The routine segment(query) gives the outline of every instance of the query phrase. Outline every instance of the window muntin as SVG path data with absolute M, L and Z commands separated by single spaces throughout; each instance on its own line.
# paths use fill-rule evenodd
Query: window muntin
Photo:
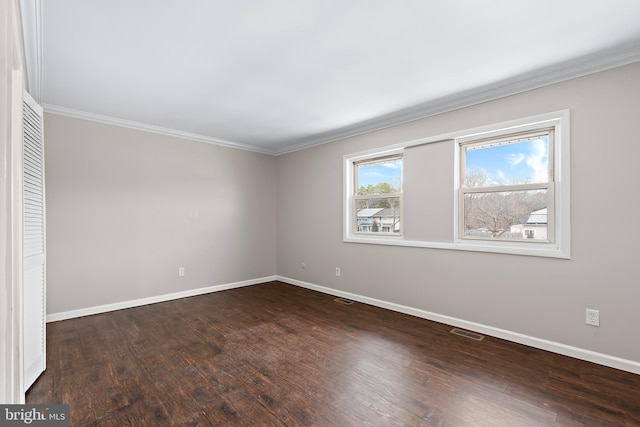
M 459 222 L 459 237 L 463 239 L 518 241 L 554 243 L 553 222 L 554 187 L 553 178 L 553 129 L 542 129 L 531 132 L 496 136 L 491 138 L 466 142 L 460 145 L 461 173 L 459 195 L 460 199 Z
M 402 177 L 402 155 L 392 155 L 353 162 L 354 172 L 353 218 L 351 219 L 354 232 L 360 234 L 394 235 L 401 235 Z

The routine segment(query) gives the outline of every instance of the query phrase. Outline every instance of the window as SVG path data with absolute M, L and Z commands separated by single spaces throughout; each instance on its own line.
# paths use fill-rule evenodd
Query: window
M 344 242 L 418 247 L 563 258 L 570 258 L 570 196 L 569 109 L 428 137 L 378 149 L 344 156 L 343 238 Z
M 473 140 L 460 144 L 461 173 L 459 195 L 459 236 L 464 239 L 471 239 L 540 242 L 553 243 L 554 239 L 553 226 L 554 201 L 553 164 L 554 132 L 553 127 L 534 131 L 496 136 L 478 140 Z
M 353 232 L 358 233 L 384 235 L 401 235 L 402 178 L 402 154 L 393 154 L 391 155 L 362 159 L 353 162 L 353 177 L 355 181 L 353 187 L 353 207 L 352 212 Z

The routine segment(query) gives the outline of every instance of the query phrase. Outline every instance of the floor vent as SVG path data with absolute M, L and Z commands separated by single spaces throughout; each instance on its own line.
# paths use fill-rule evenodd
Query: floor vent
M 354 301 L 342 298 L 335 298 L 334 301 L 335 301 L 342 304 L 346 305 L 350 305 L 354 303 Z
M 479 341 L 483 340 L 484 336 L 476 333 L 456 328 L 455 328 L 450 331 L 453 334 Z

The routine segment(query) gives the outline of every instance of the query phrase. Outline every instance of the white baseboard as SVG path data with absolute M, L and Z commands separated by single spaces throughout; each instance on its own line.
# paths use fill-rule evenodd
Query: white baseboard
M 418 317 L 492 336 L 536 348 L 622 370 L 640 375 L 640 362 L 634 361 L 538 338 L 461 319 L 351 293 L 281 276 L 270 276 L 239 282 L 217 285 L 174 293 L 67 311 L 47 315 L 47 322 L 52 322 L 151 304 L 231 289 L 270 282 L 276 280 L 293 285 L 344 298 Z
M 293 285 L 352 300 L 406 314 L 469 330 L 491 336 L 578 359 L 618 369 L 640 375 L 640 362 L 634 361 L 592 351 L 534 337 L 469 321 L 385 301 L 321 286 L 281 276 L 276 276 L 276 280 Z
M 62 312 L 57 313 L 47 314 L 46 318 L 47 322 L 52 322 L 74 318 L 124 309 L 173 300 L 188 297 L 226 290 L 247 286 L 254 285 L 277 280 L 277 276 L 268 276 L 239 282 L 217 285 L 174 293 L 132 300 L 109 304 Z

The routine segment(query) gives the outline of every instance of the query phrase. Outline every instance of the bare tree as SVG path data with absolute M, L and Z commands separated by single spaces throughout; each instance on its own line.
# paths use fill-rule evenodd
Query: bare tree
M 465 224 L 465 230 L 486 230 L 494 237 L 498 237 L 509 231 L 511 226 L 524 223 L 531 212 L 546 207 L 546 192 L 538 190 L 523 190 L 521 191 L 490 191 L 466 194 L 464 202 Z M 465 186 L 473 188 L 488 187 L 489 177 L 482 171 L 473 171 L 465 176 Z

